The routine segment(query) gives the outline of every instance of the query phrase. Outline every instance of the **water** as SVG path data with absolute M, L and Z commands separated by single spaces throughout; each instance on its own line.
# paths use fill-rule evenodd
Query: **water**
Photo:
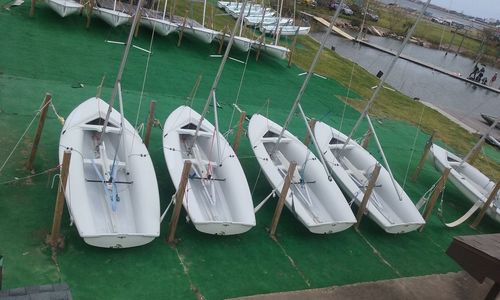
M 486 127 L 481 121 L 480 113 L 484 113 L 500 117 L 500 94 L 475 86 L 454 78 L 404 60 L 399 59 L 386 82 L 408 96 L 430 103 L 447 112 L 471 127 L 482 132 Z M 355 62 L 374 75 L 381 69 L 385 73 L 394 56 L 385 53 L 365 46 L 360 45 L 334 35 L 330 35 L 325 47 L 334 46 L 337 53 L 345 58 Z M 454 72 L 460 73 L 466 77 L 474 68 L 473 60 L 460 56 L 455 56 L 452 52 L 445 56 L 445 51 L 430 49 L 408 43 L 403 53 L 410 56 Z M 396 40 L 368 35 L 368 41 L 386 48 L 396 51 L 402 43 Z M 500 75 L 500 70 L 487 66 L 485 74 L 489 79 L 497 71 Z M 312 37 L 317 40 L 321 39 L 324 33 L 311 33 Z M 500 84 L 500 76 L 493 85 L 498 88 Z

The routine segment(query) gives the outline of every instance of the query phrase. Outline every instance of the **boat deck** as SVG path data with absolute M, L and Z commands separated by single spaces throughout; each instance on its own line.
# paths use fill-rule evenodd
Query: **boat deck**
M 50 189 L 51 176 L 46 171 L 58 165 L 57 147 L 62 126 L 50 109 L 35 162 L 35 176 L 24 169 L 36 121 L 0 174 L 0 253 L 3 257 L 3 289 L 67 282 L 75 299 L 216 299 L 357 283 L 362 282 L 459 271 L 460 267 L 444 253 L 453 237 L 459 235 L 500 232 L 500 226 L 487 217 L 475 231 L 465 224 L 455 229 L 446 229 L 434 213 L 423 231 L 400 235 L 387 234 L 368 218 L 364 219 L 358 231 L 351 229 L 331 235 L 312 235 L 287 209 L 283 210 L 275 240 L 269 238 L 266 229 L 270 224 L 276 202 L 273 198 L 256 214 L 257 226 L 244 234 L 236 236 L 213 236 L 197 232 L 192 224 L 185 222 L 186 213 L 182 212 L 176 236 L 181 240 L 174 249 L 163 241 L 168 227 L 169 213 L 161 226 L 161 237 L 142 247 L 126 249 L 102 249 L 86 245 L 70 222 L 66 209 L 61 226 L 66 248 L 58 253 L 56 266 L 43 240 L 51 228 L 56 188 Z M 78 15 L 61 18 L 42 3 L 38 3 L 35 18 L 28 18 L 29 4 L 0 11 L 0 26 L 5 29 L 0 37 L 0 125 L 1 136 L 0 161 L 4 161 L 33 118 L 46 92 L 52 93 L 55 110 L 65 118 L 82 101 L 94 96 L 104 74 L 103 100 L 109 98 L 124 46 L 104 42 L 108 40 L 125 41 L 128 33 L 128 27 L 111 28 L 97 18 L 87 30 L 84 18 Z M 192 105 L 200 113 L 221 60 L 210 56 L 217 53 L 218 45 L 208 45 L 187 39 L 177 48 L 177 34 L 160 38 L 155 36 L 141 107 L 140 102 L 147 55 L 144 51 L 131 48 L 122 83 L 126 117 L 133 124 L 146 122 L 149 100 L 156 100 L 156 115 L 161 124 L 172 110 L 185 103 L 199 75 L 204 74 Z M 288 68 L 286 62 L 262 55 L 257 62 L 253 51 L 247 65 L 228 59 L 217 93 L 220 127 L 224 131 L 237 125 L 238 111 L 232 119 L 233 108 L 242 74 L 246 74 L 239 96 L 239 106 L 249 114 L 260 112 L 282 125 L 304 78 L 298 75 L 304 71 L 294 66 Z M 347 96 L 348 90 L 336 81 L 313 76 L 305 93 L 302 106 L 307 114 L 335 126 L 341 124 L 344 104 L 336 95 Z M 399 121 L 386 119 L 374 123 L 398 182 L 403 183 L 417 128 Z M 238 153 L 256 205 L 272 190 L 259 169 L 248 139 L 242 138 Z M 163 155 L 161 129 L 154 127 L 149 148 L 159 183 L 162 211 L 166 207 L 175 191 L 168 174 Z M 456 219 L 469 209 L 470 203 L 453 186 L 447 185 L 443 207 L 445 221 Z M 440 176 L 428 162 L 416 183 L 407 181 L 405 189 L 415 202 Z M 428 136 L 420 131 L 417 139 L 410 172 L 414 170 Z M 360 113 L 347 106 L 343 122 L 343 131 L 352 128 Z M 302 139 L 305 135 L 303 121 L 295 116 L 289 130 Z M 133 45 L 148 49 L 151 35 L 141 32 Z M 231 57 L 246 61 L 246 53 L 232 52 Z M 360 135 L 366 131 L 367 125 L 363 124 Z M 227 137 L 232 143 L 235 131 Z

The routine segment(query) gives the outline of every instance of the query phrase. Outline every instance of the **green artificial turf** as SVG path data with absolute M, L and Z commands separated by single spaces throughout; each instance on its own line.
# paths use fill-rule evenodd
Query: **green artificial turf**
M 70 223 L 68 212 L 64 213 L 62 233 L 65 237 L 65 248 L 57 255 L 57 265 L 44 241 L 51 227 L 56 188 L 50 188 L 52 177 L 46 174 L 9 183 L 5 182 L 31 175 L 24 169 L 37 119 L 0 174 L 0 255 L 4 256 L 3 288 L 11 288 L 40 284 L 68 282 L 75 299 L 193 299 L 197 298 L 218 299 L 263 293 L 323 287 L 364 281 L 458 271 L 459 267 L 444 253 L 455 235 L 499 232 L 500 226 L 486 218 L 476 231 L 466 224 L 454 229 L 446 229 L 435 213 L 423 231 L 399 235 L 387 234 L 369 219 L 364 219 L 359 231 L 351 229 L 333 235 L 312 235 L 286 208 L 281 218 L 276 241 L 268 237 L 266 230 L 274 211 L 275 200 L 271 200 L 256 214 L 257 226 L 245 234 L 234 236 L 212 236 L 197 232 L 182 212 L 177 234 L 180 243 L 174 249 L 164 242 L 169 215 L 161 227 L 161 236 L 148 245 L 130 249 L 102 249 L 86 245 Z M 46 92 L 52 92 L 55 110 L 65 117 L 81 102 L 95 95 L 102 76 L 106 75 L 102 97 L 108 99 L 124 46 L 108 43 L 104 40 L 125 41 L 129 27 L 112 29 L 95 18 L 89 30 L 85 29 L 85 18 L 77 15 L 61 19 L 44 4 L 38 3 L 35 18 L 28 18 L 29 5 L 0 11 L 0 26 L 5 29 L 0 37 L 0 155 L 2 164 L 34 117 Z M 132 47 L 122 83 L 126 117 L 133 125 L 137 116 L 139 124 L 146 121 L 150 99 L 157 100 L 156 116 L 162 124 L 173 108 L 189 102 L 187 98 L 201 73 L 202 80 L 193 103 L 194 109 L 201 111 L 221 59 L 210 57 L 218 51 L 218 44 L 207 45 L 185 38 L 180 47 L 176 47 L 177 34 L 166 37 L 154 37 L 143 93 L 142 88 L 148 54 Z M 252 51 L 246 66 L 233 60 L 228 61 L 217 92 L 221 128 L 225 131 L 235 126 L 238 118 L 231 105 L 236 102 L 250 115 L 259 112 L 279 123 L 283 123 L 302 83 L 301 69 L 265 56 L 256 61 Z M 417 128 L 398 120 L 376 119 L 374 123 L 395 176 L 415 202 L 440 176 L 428 162 L 416 184 L 404 179 L 414 170 L 428 136 Z M 337 97 L 347 97 L 348 89 L 334 79 L 323 79 L 313 76 L 301 103 L 307 115 L 349 131 L 360 114 Z M 58 144 L 61 125 L 50 109 L 35 163 L 35 173 L 58 166 Z M 247 139 L 243 137 L 238 154 L 253 194 L 254 205 L 258 203 L 272 190 L 259 169 Z M 149 148 L 159 184 L 162 210 L 166 207 L 175 191 L 168 174 L 163 155 L 160 128 L 154 128 Z M 469 201 L 448 183 L 444 196 L 443 213 L 447 221 L 457 218 L 470 207 Z M 142 28 L 134 45 L 149 49 L 151 32 Z M 305 135 L 304 122 L 296 115 L 289 130 L 301 138 Z M 245 61 L 248 55 L 234 50 L 230 57 Z M 364 123 L 357 136 L 361 136 L 367 128 Z M 378 157 L 373 141 L 369 149 Z M 349 98 L 360 98 L 355 92 L 350 91 Z M 227 137 L 231 143 L 235 135 L 232 131 Z M 214 121 L 211 112 L 207 119 Z M 243 84 L 237 96 L 241 79 Z

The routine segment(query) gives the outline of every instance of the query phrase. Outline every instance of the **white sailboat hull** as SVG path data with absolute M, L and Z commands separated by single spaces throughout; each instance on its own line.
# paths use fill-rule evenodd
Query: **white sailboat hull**
M 100 7 L 94 7 L 93 10 L 93 14 L 97 16 L 112 27 L 117 27 L 126 23 L 133 17 L 123 12 L 112 10 Z
M 184 160 L 191 160 L 192 166 L 183 203 L 191 221 L 198 231 L 216 235 L 230 235 L 243 233 L 255 226 L 255 217 L 252 200 L 246 177 L 239 161 L 231 147 L 222 135 L 217 131 L 214 136 L 215 127 L 206 120 L 202 122 L 201 129 L 191 152 L 187 151 L 192 145 L 197 125 L 200 119 L 200 115 L 189 107 L 182 105 L 170 114 L 165 123 L 163 131 L 163 143 L 165 159 L 172 180 L 177 190 L 180 183 Z
M 210 29 L 202 27 L 196 27 L 186 26 L 183 32 L 187 35 L 192 37 L 204 43 L 209 44 L 219 35 L 221 34 L 220 32 Z
M 174 32 L 178 29 L 178 25 L 167 20 L 152 18 L 143 16 L 141 19 L 141 24 L 146 27 L 150 29 L 163 36 L 166 36 L 173 32 Z
M 65 17 L 72 14 L 80 13 L 83 7 L 83 5 L 77 2 L 70 0 L 45 0 L 45 1 L 49 7 L 62 17 Z
M 277 22 L 279 22 L 279 25 L 283 25 L 292 24 L 293 20 L 290 18 L 281 18 L 281 19 L 277 17 L 266 17 L 262 18 L 262 16 L 246 16 L 244 19 L 245 24 L 249 26 L 253 26 L 264 25 L 264 26 L 271 25 L 276 25 Z
M 252 45 L 256 42 L 253 40 L 249 39 L 245 37 L 237 36 L 235 36 L 233 40 L 233 47 L 243 52 L 248 52 L 252 47 Z M 228 43 L 230 39 L 230 35 L 225 34 L 224 37 L 224 42 Z M 219 34 L 218 39 L 222 38 Z
M 277 151 L 271 157 L 270 153 L 277 143 L 277 137 L 281 131 L 282 127 L 259 114 L 253 114 L 248 127 L 248 135 L 252 148 L 267 179 L 273 188 L 280 194 L 290 161 L 297 161 L 297 168 L 285 202 L 287 206 L 297 218 L 301 222 L 313 233 L 321 234 L 338 232 L 347 229 L 356 222 L 355 218 L 346 200 L 341 191 L 334 181 L 329 181 L 329 177 L 322 164 L 306 146 L 287 130 L 281 140 Z
M 436 167 L 441 173 L 447 168 L 452 168 L 447 179 L 451 182 L 465 195 L 467 199 L 473 203 L 477 203 L 479 201 L 485 203 L 488 197 L 493 190 L 495 183 L 477 169 L 468 163 L 464 163 L 461 167 L 459 166 L 461 158 L 437 145 L 433 144 L 430 149 L 430 153 Z M 498 192 L 493 202 L 486 212 L 491 218 L 500 223 L 500 192 Z
M 274 34 L 279 33 L 281 37 L 282 36 L 302 35 L 306 35 L 310 31 L 310 27 L 302 27 L 289 25 L 281 26 L 271 25 L 267 25 L 269 26 L 263 26 L 259 27 L 259 29 L 262 33 L 269 34 Z
M 336 181 L 349 198 L 354 200 L 358 206 L 361 204 L 370 175 L 378 161 L 367 151 L 352 139 L 344 150 L 343 155 L 340 155 L 341 148 L 346 144 L 347 136 L 335 129 L 322 122 L 317 122 L 314 129 L 314 133 L 320 149 Z M 411 200 L 396 181 L 397 190 L 392 182 L 389 172 L 382 166 L 379 175 L 367 206 L 367 213 L 369 217 L 388 233 L 406 233 L 416 230 L 425 223 L 419 212 Z
M 106 132 L 103 136 L 102 148 L 97 148 L 96 136 L 102 129 L 102 121 L 106 116 L 108 104 L 97 98 L 90 98 L 75 108 L 67 118 L 60 137 L 59 160 L 62 164 L 64 149 L 71 149 L 72 153 L 65 195 L 68 208 L 80 236 L 90 245 L 107 248 L 123 248 L 140 246 L 150 242 L 160 234 L 160 211 L 158 187 L 152 161 L 140 137 L 131 124 L 125 120 L 122 134 L 119 125 L 121 121 L 120 114 L 113 109 Z M 116 179 L 111 183 L 110 175 Z
M 257 42 L 252 45 L 252 46 L 255 50 L 259 50 L 275 58 L 282 59 L 287 59 L 288 55 L 291 52 L 288 48 L 277 45 L 261 43 Z

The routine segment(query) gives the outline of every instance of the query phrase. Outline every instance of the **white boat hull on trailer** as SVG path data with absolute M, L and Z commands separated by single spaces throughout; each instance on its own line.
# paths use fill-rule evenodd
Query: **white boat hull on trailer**
M 290 162 L 295 161 L 297 165 L 285 203 L 292 212 L 311 232 L 319 234 L 334 233 L 347 229 L 354 224 L 356 220 L 342 192 L 333 180 L 329 181 L 329 176 L 321 163 L 316 157 L 305 145 L 289 132 L 285 131 L 277 149 L 273 154 L 269 154 L 275 147 L 282 127 L 259 114 L 254 114 L 249 122 L 248 131 L 248 136 L 256 157 L 268 181 L 275 190 L 280 193 L 287 173 Z
M 481 208 L 493 190 L 495 183 L 477 169 L 468 163 L 464 163 L 460 167 L 461 158 L 437 145 L 433 144 L 430 149 L 430 153 L 436 167 L 441 173 L 447 168 L 451 168 L 448 180 L 454 184 L 466 197 L 470 201 L 474 204 L 481 202 Z M 498 192 L 495 199 L 487 210 L 486 213 L 497 222 L 500 222 L 500 192 Z
M 378 161 L 367 151 L 352 139 L 341 154 L 341 150 L 348 137 L 335 129 L 322 122 L 316 122 L 314 129 L 314 133 L 320 149 L 336 181 L 349 198 L 354 200 L 359 207 L 361 203 L 370 177 Z M 389 172 L 382 166 L 367 206 L 367 215 L 388 233 L 404 233 L 416 230 L 425 223 L 415 205 L 396 181 L 392 182 Z
M 219 35 L 221 34 L 220 32 L 210 29 L 202 27 L 197 27 L 185 26 L 183 32 L 187 35 L 192 37 L 204 43 L 209 44 Z M 178 27 L 181 28 L 181 26 Z
M 95 15 L 111 26 L 113 27 L 117 27 L 126 23 L 133 17 L 123 12 L 122 12 L 101 7 L 94 7 L 93 10 L 93 14 Z
M 172 180 L 177 190 L 180 183 L 184 160 L 191 160 L 192 165 L 184 198 L 183 205 L 196 229 L 205 233 L 219 235 L 230 235 L 243 233 L 255 226 L 255 217 L 253 204 L 247 180 L 240 163 L 232 149 L 221 133 L 215 132 L 215 127 L 206 120 L 203 120 L 198 137 L 194 139 L 196 128 L 201 116 L 189 107 L 182 105 L 170 114 L 165 123 L 163 131 L 163 143 L 165 159 Z
M 163 36 L 166 36 L 171 33 L 176 31 L 178 27 L 178 25 L 167 20 L 161 19 L 152 18 L 144 16 L 141 19 L 141 24 L 152 30 L 154 30 L 154 32 L 159 34 Z
M 83 5 L 77 2 L 70 0 L 45 0 L 45 1 L 49 7 L 62 17 L 65 17 L 72 14 L 80 13 L 83 7 Z
M 91 98 L 76 107 L 67 118 L 60 137 L 59 160 L 61 164 L 66 148 L 72 151 L 69 173 L 65 193 L 68 209 L 80 235 L 86 243 L 94 246 L 108 248 L 123 248 L 140 246 L 150 242 L 160 234 L 160 209 L 158 188 L 155 173 L 151 159 L 141 138 L 131 124 L 125 119 L 123 133 L 119 126 L 121 122 L 121 116 L 116 110 L 112 111 L 106 133 L 102 135 L 102 145 L 98 145 L 97 138 L 102 129 L 109 104 L 97 98 Z

